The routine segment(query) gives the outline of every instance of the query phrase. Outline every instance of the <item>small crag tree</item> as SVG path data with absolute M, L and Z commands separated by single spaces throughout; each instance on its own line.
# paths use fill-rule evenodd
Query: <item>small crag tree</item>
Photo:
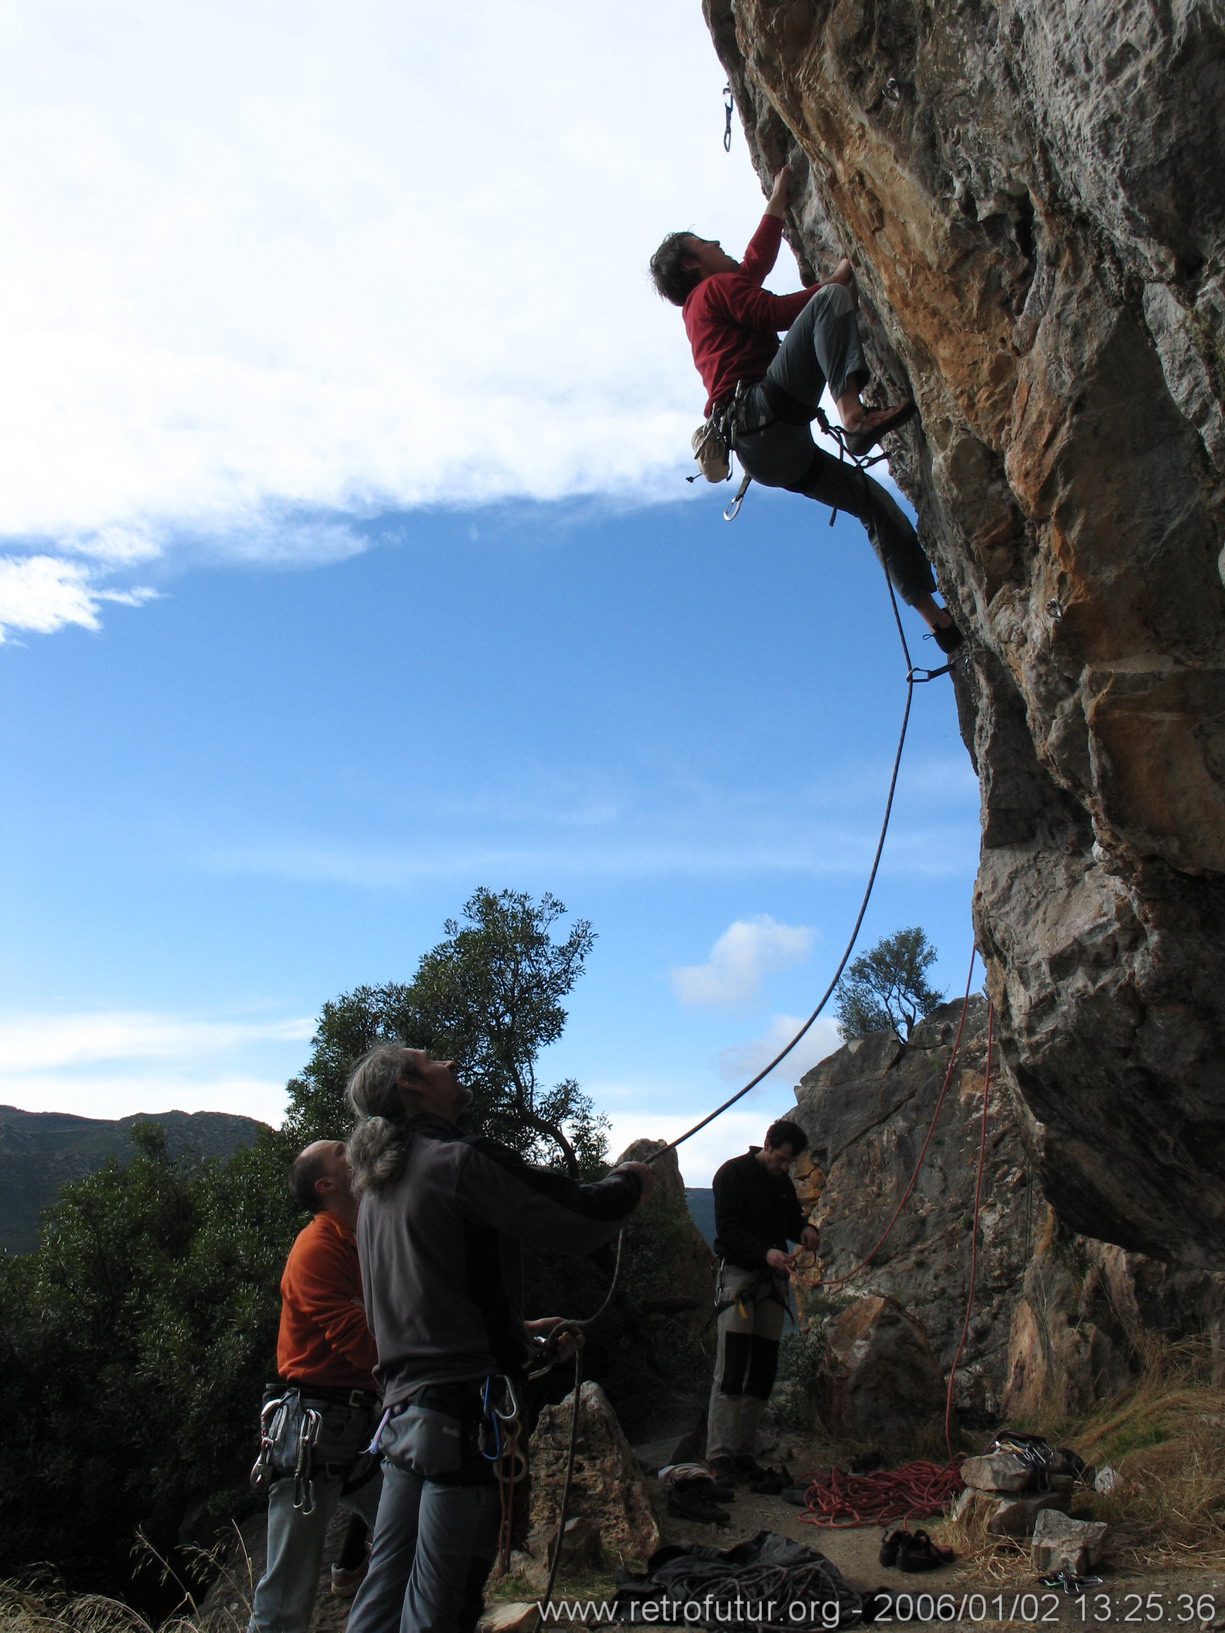
M 855 959 L 835 989 L 835 1007 L 843 1039 L 862 1036 L 875 1031 L 892 1030 L 905 1042 L 914 1026 L 942 1000 L 944 994 L 929 983 L 925 974 L 938 955 L 920 927 L 903 928 L 880 940 L 870 951 Z

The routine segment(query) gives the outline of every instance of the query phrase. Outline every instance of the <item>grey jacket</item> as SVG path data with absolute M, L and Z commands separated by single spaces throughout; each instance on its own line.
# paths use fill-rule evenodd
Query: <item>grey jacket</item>
M 392 1405 L 431 1384 L 482 1378 L 492 1373 L 522 1371 L 529 1356 L 522 1328 L 520 1244 L 571 1256 L 582 1256 L 613 1238 L 640 1198 L 642 1184 L 634 1173 L 619 1169 L 595 1184 L 579 1185 L 559 1173 L 530 1165 L 507 1147 L 481 1136 L 465 1135 L 440 1119 L 421 1119 L 412 1125 L 404 1169 L 388 1189 L 363 1196 L 357 1233 L 367 1318 L 379 1349 L 376 1376 L 384 1387 L 384 1405 Z

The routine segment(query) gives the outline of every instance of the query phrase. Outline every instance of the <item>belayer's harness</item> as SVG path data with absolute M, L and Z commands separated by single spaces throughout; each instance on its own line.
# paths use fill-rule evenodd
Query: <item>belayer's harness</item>
M 795 1323 L 785 1281 L 781 1293 L 778 1279 L 766 1268 L 755 1272 L 752 1280 L 740 1289 L 733 1297 L 720 1299 L 718 1295 L 722 1288 L 726 1260 L 720 1260 L 712 1320 L 716 1321 L 728 1309 L 736 1307 L 741 1319 L 748 1320 L 748 1306 L 771 1302 L 778 1302 Z
M 260 1417 L 258 1454 L 249 1476 L 253 1490 L 265 1494 L 277 1480 L 291 1476 L 294 1481 L 293 1508 L 308 1517 L 315 1509 L 314 1477 L 344 1480 L 344 1493 L 358 1489 L 372 1478 L 378 1464 L 363 1451 L 342 1462 L 316 1462 L 316 1452 L 325 1419 L 319 1407 L 338 1406 L 372 1409 L 376 1398 L 364 1390 L 277 1383 L 267 1386 Z M 297 1439 L 291 1468 L 278 1458 L 293 1417 L 297 1418 Z

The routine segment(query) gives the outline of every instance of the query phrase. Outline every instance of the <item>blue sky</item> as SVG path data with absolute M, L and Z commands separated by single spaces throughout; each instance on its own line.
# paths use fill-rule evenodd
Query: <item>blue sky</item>
M 677 316 L 649 291 L 642 263 L 665 230 L 694 223 L 734 247 L 762 207 L 741 140 L 722 153 L 722 77 L 696 8 L 523 6 L 511 30 L 497 7 L 459 31 L 363 0 L 358 6 L 120 7 L 104 34 L 77 3 L 13 10 L 8 120 L 28 112 L 47 142 L 41 191 L 34 159 L 4 184 L 19 243 L 0 340 L 15 371 L 0 527 L 0 752 L 5 770 L 0 833 L 10 864 L 3 908 L 0 1101 L 90 1115 L 216 1107 L 276 1120 L 322 1001 L 361 982 L 405 979 L 476 885 L 555 893 L 600 936 L 547 1070 L 578 1079 L 614 1121 L 614 1140 L 679 1131 L 755 1069 L 822 991 L 852 922 L 875 840 L 905 692 L 884 580 L 857 525 L 794 497 L 753 488 L 736 523 L 721 521 L 726 492 L 683 482 L 702 399 Z M 969 903 L 977 852 L 977 792 L 945 679 L 918 689 L 890 843 L 860 945 L 918 922 L 941 951 L 936 983 L 960 992 L 971 945 Z M 792 1104 L 787 1068 L 684 1153 L 691 1184 Z M 822 1022 L 799 1070 L 833 1045 Z M 938 661 L 910 618 L 919 663 Z M 797 284 L 786 256 L 771 286 Z

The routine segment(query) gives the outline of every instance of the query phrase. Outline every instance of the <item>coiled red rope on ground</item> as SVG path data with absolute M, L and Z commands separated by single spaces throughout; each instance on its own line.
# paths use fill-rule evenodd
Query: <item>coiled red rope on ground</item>
M 800 1519 L 823 1528 L 846 1528 L 928 1517 L 942 1513 L 963 1485 L 957 1462 L 942 1465 L 916 1460 L 894 1469 L 858 1475 L 834 1468 L 813 1477 L 806 1491 L 806 1507 Z

